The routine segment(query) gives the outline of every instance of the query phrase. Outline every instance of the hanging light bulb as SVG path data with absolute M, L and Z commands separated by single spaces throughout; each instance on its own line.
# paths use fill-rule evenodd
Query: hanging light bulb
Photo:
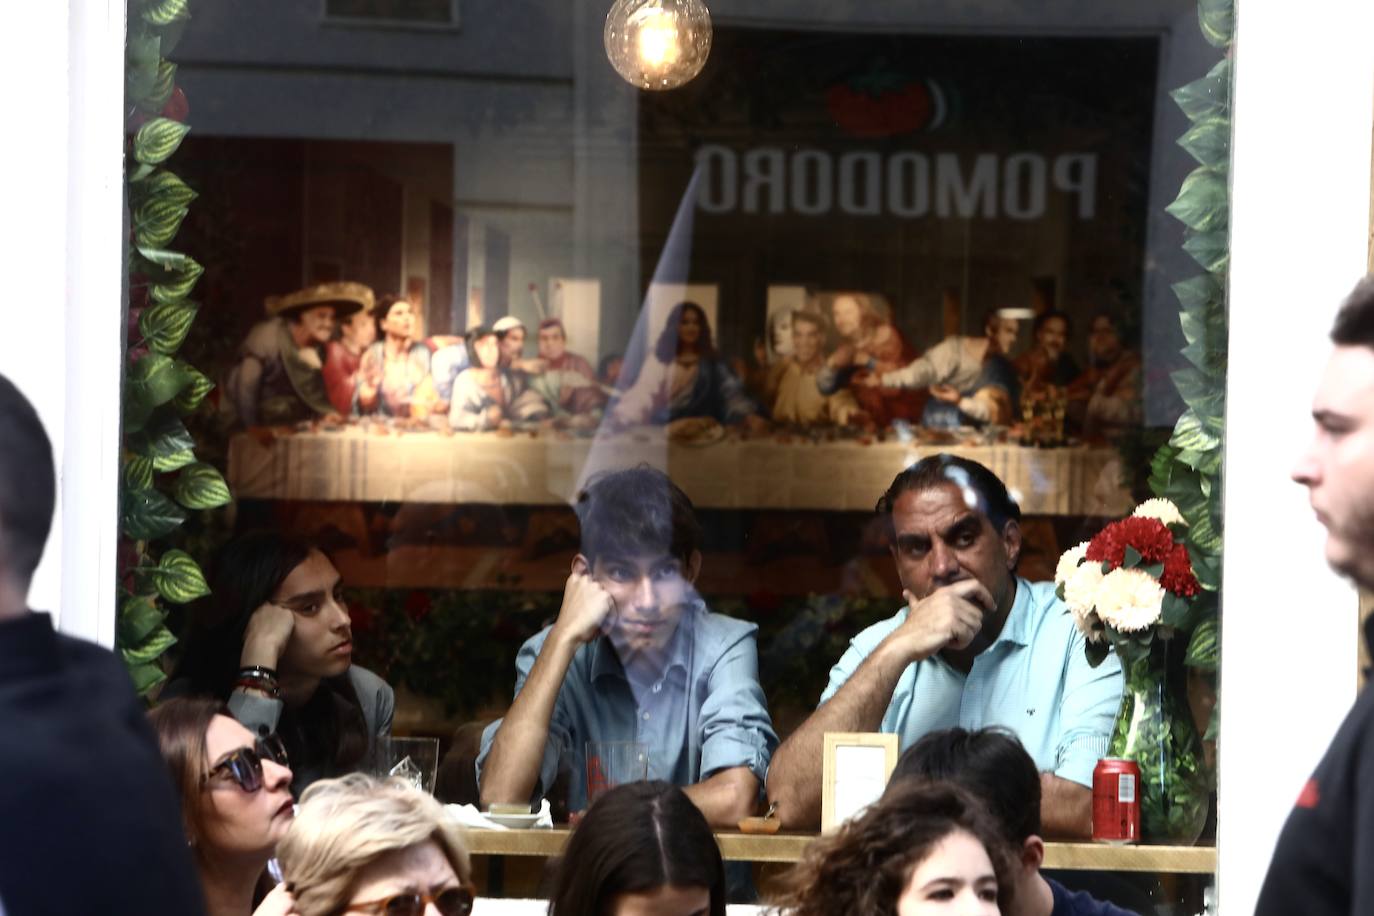
M 693 79 L 703 68 L 711 48 L 712 32 L 709 12 L 702 0 L 616 0 L 607 15 L 603 35 L 608 58 L 619 75 L 632 85 L 646 90 L 664 90 L 678 87 Z

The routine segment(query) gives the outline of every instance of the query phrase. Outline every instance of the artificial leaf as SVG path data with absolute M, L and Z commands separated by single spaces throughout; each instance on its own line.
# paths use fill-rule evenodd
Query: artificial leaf
M 172 354 L 181 346 L 199 309 L 194 303 L 183 301 L 154 304 L 143 310 L 139 318 L 139 327 L 145 341 L 150 348 L 163 354 Z M 192 380 L 185 370 L 187 364 L 178 362 L 174 368 L 183 376 L 183 390 Z
M 1169 442 L 1181 450 L 1191 450 L 1198 451 L 1216 449 L 1221 445 L 1220 439 L 1205 429 L 1197 416 L 1190 408 L 1183 413 L 1176 424 L 1174 432 Z
M 1222 290 L 1218 280 L 1210 274 L 1204 274 L 1174 283 L 1171 287 L 1186 313 L 1201 313 L 1222 297 Z
M 133 490 L 150 488 L 153 484 L 154 467 L 151 459 L 135 454 L 127 454 L 124 460 L 122 470 L 122 477 L 124 488 Z
M 1182 627 L 1188 614 L 1189 608 L 1188 600 L 1166 591 L 1162 602 L 1160 623 L 1168 627 L 1178 628 Z
M 1193 572 L 1199 583 L 1206 590 L 1215 591 L 1220 587 L 1221 577 L 1221 568 L 1220 557 L 1200 550 L 1194 545 L 1189 544 L 1188 549 Z
M 156 462 L 183 452 L 190 452 L 194 447 L 194 441 L 182 421 L 175 414 L 163 413 L 139 434 L 127 437 L 127 447 L 136 454 L 141 455 Z M 156 467 L 160 472 L 168 469 L 161 467 Z
M 1109 653 L 1111 647 L 1104 641 L 1100 641 L 1096 642 L 1089 640 L 1085 642 L 1085 655 L 1091 667 L 1096 668 L 1105 660 Z
M 188 0 L 153 0 L 142 10 L 141 18 L 147 23 L 154 26 L 166 26 L 179 20 L 189 19 Z
M 141 163 L 154 165 L 163 162 L 173 154 L 189 131 L 190 127 L 171 119 L 159 117 L 151 119 L 140 128 L 134 138 L 134 158 Z
M 1196 514 L 1190 517 L 1189 541 L 1201 550 L 1212 553 L 1220 553 L 1222 545 L 1221 538 L 1214 525 L 1210 512 Z
M 145 246 L 138 246 L 136 250 L 139 256 L 150 264 L 155 270 L 159 268 L 163 271 L 175 274 L 179 274 L 192 269 L 190 265 L 196 265 L 195 260 L 182 253 Z M 141 273 L 146 271 L 133 271 Z
M 154 663 L 168 649 L 178 641 L 166 626 L 159 626 L 146 638 L 136 645 L 122 647 L 121 652 L 126 664 L 131 668 Z
M 1190 234 L 1183 244 L 1185 251 L 1204 269 L 1213 273 L 1224 272 L 1229 261 L 1229 241 L 1226 232 L 1215 231 Z
M 1217 669 L 1219 657 L 1219 620 L 1214 617 L 1203 622 L 1193 631 L 1183 663 L 1190 667 L 1213 671 Z
M 139 184 L 139 194 L 141 198 L 157 199 L 175 205 L 186 206 L 199 195 L 177 175 L 165 169 L 158 169 Z
M 204 271 L 203 266 L 188 257 L 188 263 L 180 270 L 170 274 L 167 278 L 157 283 L 153 284 L 150 290 L 150 297 L 154 302 L 177 301 L 185 298 L 193 288 Z
M 166 673 L 155 663 L 148 663 L 129 666 L 128 670 L 136 692 L 139 696 L 143 696 L 167 679 Z
M 165 613 L 157 606 L 152 596 L 138 595 L 126 599 L 121 606 L 118 621 L 118 639 L 120 645 L 135 645 L 145 640 L 165 620 Z
M 130 35 L 126 44 L 125 94 L 128 98 L 137 100 L 148 96 L 153 90 L 157 80 L 159 63 L 161 59 L 160 39 L 157 35 L 145 34 L 143 35 Z
M 174 549 L 164 552 L 156 569 L 149 571 L 149 577 L 160 595 L 169 602 L 180 604 L 186 604 L 200 597 L 208 595 L 210 591 L 199 565 L 184 551 Z
M 157 65 L 156 78 L 149 92 L 141 98 L 140 104 L 147 110 L 151 112 L 159 111 L 165 106 L 175 87 L 176 65 L 167 60 L 163 60 Z
M 1125 568 L 1134 568 L 1140 565 L 1142 558 L 1141 554 L 1132 546 L 1127 545 L 1124 550 L 1124 557 L 1122 565 Z
M 1232 0 L 1199 0 L 1198 5 L 1199 26 L 1206 40 L 1215 47 L 1225 48 L 1230 44 L 1234 30 L 1234 6 Z
M 154 487 L 136 490 L 128 490 L 123 493 L 120 527 L 126 535 L 136 540 L 153 540 L 169 534 L 184 522 L 187 516 L 184 511 Z
M 184 468 L 179 475 L 173 487 L 173 495 L 178 502 L 190 509 L 209 509 L 228 504 L 232 498 L 226 482 L 218 470 L 206 463 L 197 463 Z
M 1225 175 L 1215 169 L 1201 167 L 1196 169 L 1185 178 L 1175 201 L 1166 207 L 1166 211 L 1196 232 L 1224 232 L 1228 224 L 1229 212 L 1229 201 L 1228 188 Z
M 1141 567 L 1141 570 L 1154 579 L 1159 580 L 1163 574 L 1164 564 L 1158 563 Z
M 133 228 L 137 245 L 159 248 L 170 242 L 175 236 L 188 211 L 186 207 L 156 198 L 148 198 L 133 211 Z
M 1210 116 L 1198 121 L 1177 140 L 1178 144 L 1203 165 L 1218 170 L 1225 169 L 1229 162 L 1229 147 L 1231 132 L 1229 119 L 1218 116 Z
M 213 381 L 203 373 L 186 363 L 179 363 L 182 369 L 187 375 L 190 380 L 187 385 L 174 399 L 174 403 L 178 409 L 184 413 L 189 413 L 197 408 L 211 390 L 215 387 Z
M 149 408 L 154 408 L 173 399 L 189 380 L 185 376 L 170 357 L 164 354 L 150 352 L 139 359 L 128 369 L 126 376 L 126 398 Z
M 1192 122 L 1226 113 L 1229 108 L 1230 85 L 1231 75 L 1229 58 L 1224 58 L 1203 77 L 1171 92 L 1170 96 Z
M 175 471 L 194 463 L 195 457 L 194 452 L 188 449 L 179 451 L 154 459 L 154 467 L 158 472 L 163 473 Z

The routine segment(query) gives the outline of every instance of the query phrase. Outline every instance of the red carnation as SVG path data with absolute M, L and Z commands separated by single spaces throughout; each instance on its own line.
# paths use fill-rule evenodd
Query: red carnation
M 1147 564 L 1164 562 L 1175 546 L 1172 535 L 1166 526 L 1157 519 L 1132 516 L 1110 524 L 1093 538 L 1086 553 L 1086 559 L 1096 562 L 1108 562 L 1114 568 L 1120 567 L 1124 561 L 1125 550 L 1128 546 L 1136 550 Z
M 1176 544 L 1165 559 L 1164 569 L 1160 580 L 1162 587 L 1180 597 L 1194 597 L 1198 592 L 1200 587 L 1192 569 L 1189 555 L 1185 544 Z

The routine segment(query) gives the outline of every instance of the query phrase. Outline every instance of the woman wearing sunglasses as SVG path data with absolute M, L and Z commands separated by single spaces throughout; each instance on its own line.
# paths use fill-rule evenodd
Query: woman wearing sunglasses
M 332 916 L 336 914 L 374 914 L 378 916 L 469 916 L 473 908 L 469 862 L 460 827 L 445 815 L 442 806 L 429 795 L 398 780 L 382 781 L 360 774 L 317 782 L 304 794 L 296 819 L 277 849 L 283 876 L 292 898 L 294 916 Z
M 292 776 L 283 747 L 274 734 L 258 739 L 232 717 L 223 705 L 207 699 L 170 699 L 148 714 L 181 802 L 184 827 L 199 872 L 210 916 L 249 916 L 256 902 L 271 886 L 264 868 L 293 820 L 294 807 L 289 788 Z M 288 912 L 283 892 L 269 896 L 258 910 L 258 916 Z
M 346 774 L 362 767 L 377 738 L 389 735 L 394 707 L 394 692 L 381 678 L 352 662 L 352 633 L 348 610 L 341 597 L 340 574 L 326 555 L 308 542 L 270 532 L 242 534 L 224 547 L 216 560 L 211 596 L 194 608 L 185 653 L 163 696 L 204 695 L 226 702 L 234 717 L 256 735 L 279 734 L 292 758 L 295 776 L 292 788 L 297 797 L 315 779 Z

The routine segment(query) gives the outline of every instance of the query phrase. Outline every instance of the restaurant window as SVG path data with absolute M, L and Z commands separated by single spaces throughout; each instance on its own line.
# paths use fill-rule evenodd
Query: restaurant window
M 520 645 L 556 618 L 579 541 L 578 494 L 607 471 L 647 465 L 663 472 L 690 497 L 702 530 L 697 591 L 711 611 L 757 625 L 758 675 L 776 733 L 785 740 L 814 709 L 852 638 L 904 606 L 891 531 L 873 508 L 899 471 L 942 452 L 979 462 L 1003 482 L 1020 513 L 1017 575 L 1027 584 L 1071 579 L 1079 557 L 1062 558 L 1156 496 L 1171 499 L 1182 518 L 1155 505 L 1150 547 L 1123 528 L 1088 556 L 1165 582 L 1156 620 L 1077 614 L 1095 663 L 1105 622 L 1139 662 L 1132 732 L 1187 731 L 1165 772 L 1144 766 L 1173 796 L 1148 827 L 1170 849 L 1158 874 L 1132 863 L 1130 850 L 1050 848 L 1055 877 L 1141 912 L 1199 912 L 1214 866 L 1215 652 L 1225 321 L 1229 8 L 1187 0 L 1102 4 L 1088 21 L 1007 0 L 938 16 L 915 4 L 884 4 L 852 20 L 825 3 L 712 4 L 710 51 L 700 72 L 664 92 L 631 86 L 608 62 L 602 23 L 612 3 L 518 0 L 464 8 L 463 31 L 321 30 L 309 4 L 275 4 L 250 19 L 230 5 L 190 1 L 176 44 L 152 45 L 160 4 L 131 2 L 130 94 L 151 93 L 129 125 L 148 155 L 130 163 L 132 359 L 163 354 L 184 381 L 165 399 L 150 368 L 129 370 L 139 413 L 130 447 L 160 449 L 125 487 L 170 496 L 179 524 L 150 524 L 129 539 L 154 560 L 178 548 L 208 571 L 230 538 L 263 528 L 318 543 L 342 575 L 358 663 L 397 690 L 395 733 L 441 740 L 440 792 L 471 803 L 477 734 L 510 706 Z M 325 0 L 325 21 L 457 24 L 457 0 Z M 178 501 L 189 453 L 233 498 Z M 538 869 L 515 858 L 500 873 L 504 894 L 530 896 Z M 176 224 L 159 234 L 158 171 L 177 175 Z M 197 608 L 161 595 L 170 634 L 184 632 Z M 176 646 L 140 664 L 149 691 L 178 658 Z M 185 299 L 201 303 L 181 332 L 155 335 Z M 1146 695 L 1167 670 L 1174 707 Z M 778 866 L 756 864 L 763 890 Z

